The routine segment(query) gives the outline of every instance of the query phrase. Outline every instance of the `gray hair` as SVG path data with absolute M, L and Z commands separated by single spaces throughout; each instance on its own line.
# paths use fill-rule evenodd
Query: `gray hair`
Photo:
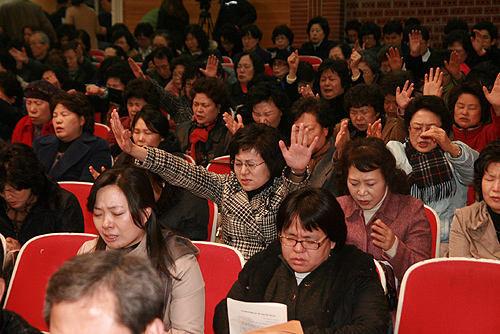
M 44 31 L 38 30 L 36 31 L 34 31 L 32 35 L 38 34 L 39 36 L 39 42 L 42 44 L 48 44 L 50 49 L 50 41 L 49 37 Z

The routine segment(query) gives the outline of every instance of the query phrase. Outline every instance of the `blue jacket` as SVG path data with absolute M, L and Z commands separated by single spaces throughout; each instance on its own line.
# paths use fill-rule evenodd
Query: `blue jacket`
M 94 135 L 84 131 L 70 146 L 54 166 L 54 162 L 57 156 L 60 142 L 55 134 L 42 136 L 36 139 L 33 143 L 34 150 L 40 160 L 45 164 L 47 173 L 56 181 L 76 181 L 93 182 L 94 179 L 89 171 L 89 166 L 93 166 L 96 170 L 100 171 L 103 165 L 106 169 L 111 168 L 111 154 L 109 144 L 103 139 Z

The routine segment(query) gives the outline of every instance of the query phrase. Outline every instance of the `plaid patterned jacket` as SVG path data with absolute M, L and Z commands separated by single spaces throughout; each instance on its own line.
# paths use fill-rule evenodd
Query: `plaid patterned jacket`
M 225 244 L 235 247 L 240 251 L 246 260 L 258 252 L 266 248 L 277 236 L 275 221 L 277 212 L 281 203 L 290 192 L 305 186 L 308 182 L 308 177 L 300 183 L 295 183 L 285 177 L 285 168 L 281 177 L 275 178 L 272 185 L 253 197 L 249 203 L 248 196 L 239 183 L 234 173 L 222 175 L 207 171 L 204 167 L 191 164 L 183 159 L 159 149 L 148 147 L 147 157 L 143 163 L 136 161 L 137 165 L 158 174 L 173 185 L 185 188 L 194 194 L 212 201 L 218 205 L 222 220 L 222 228 L 221 241 Z

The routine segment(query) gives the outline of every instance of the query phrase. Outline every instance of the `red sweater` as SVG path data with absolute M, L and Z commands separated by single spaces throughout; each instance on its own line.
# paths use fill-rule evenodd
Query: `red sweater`
M 478 127 L 465 129 L 459 128 L 453 125 L 453 129 L 454 135 L 453 140 L 457 141 L 461 141 L 476 151 L 481 152 L 484 147 L 492 141 L 500 137 L 500 116 L 496 116 L 492 107 L 491 112 L 492 123 L 488 125 L 484 126 L 481 123 Z
M 31 146 L 34 139 L 34 127 L 31 120 L 29 116 L 25 116 L 18 122 L 13 132 L 12 138 L 12 142 L 18 142 L 26 144 Z M 42 130 L 41 136 L 55 133 L 52 122 L 43 125 Z

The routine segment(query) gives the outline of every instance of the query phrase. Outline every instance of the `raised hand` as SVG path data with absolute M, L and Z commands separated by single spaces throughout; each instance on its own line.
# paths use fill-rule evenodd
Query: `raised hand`
M 29 60 L 27 53 L 24 47 L 22 47 L 21 51 L 13 47 L 9 50 L 9 54 L 15 59 L 18 66 L 16 67 L 21 68 L 22 66 L 22 64 L 27 64 Z
M 309 135 L 309 131 L 302 122 L 298 127 L 295 123 L 292 127 L 290 145 L 289 149 L 281 139 L 279 145 L 287 165 L 295 172 L 299 174 L 305 172 L 306 168 L 308 165 L 319 137 L 315 137 L 311 144 L 308 147 Z
M 475 36 L 471 37 L 471 42 L 474 49 L 479 56 L 485 55 L 486 51 L 483 47 L 483 41 L 484 37 L 482 33 L 479 30 L 475 29 L 473 31 L 474 35 Z
M 86 95 L 95 95 L 99 96 L 103 94 L 104 94 L 105 90 L 106 89 L 92 84 L 86 86 Z
M 414 88 L 414 84 L 412 82 L 410 85 L 408 80 L 407 80 L 404 85 L 402 91 L 399 86 L 398 88 L 397 86 L 396 93 L 396 101 L 400 109 L 406 109 L 406 108 L 413 98 L 411 96 L 413 92 Z
M 146 78 L 146 76 L 143 72 L 141 68 L 139 66 L 132 58 L 128 58 L 128 61 L 129 65 L 133 72 L 136 78 Z
M 355 77 L 359 76 L 359 70 L 358 66 L 361 60 L 361 54 L 353 49 L 353 51 L 349 60 L 349 66 L 352 72 L 352 76 Z
M 308 85 L 307 85 L 300 88 L 300 94 L 305 98 L 313 97 L 318 99 L 320 98 L 319 94 L 315 94 L 317 95 L 315 96 L 310 86 Z
M 461 80 L 462 76 L 461 77 L 460 66 L 461 62 L 463 61 L 456 51 L 453 51 L 450 56 L 450 60 L 448 63 L 445 59 L 444 63 L 446 68 L 451 75 L 457 80 Z
M 103 165 L 101 168 L 101 173 L 99 173 L 99 172 L 95 170 L 92 166 L 89 166 L 89 170 L 95 181 L 100 175 L 100 174 L 104 172 L 106 169 Z
M 296 73 L 298 69 L 299 63 L 299 59 L 298 50 L 296 50 L 288 57 L 287 61 L 289 66 L 289 72 L 288 77 L 293 80 L 294 79 L 296 78 Z
M 441 72 L 439 67 L 437 67 L 435 73 L 433 68 L 431 68 L 429 74 L 425 74 L 423 90 L 423 95 L 433 95 L 438 97 L 441 98 L 442 96 L 443 89 L 442 84 L 444 74 Z
M 382 137 L 382 128 L 381 119 L 377 119 L 373 124 L 369 123 L 368 125 L 367 132 L 367 137 L 373 137 L 381 139 Z
M 208 58 L 207 63 L 205 69 L 201 68 L 200 69 L 201 72 L 207 77 L 212 77 L 217 78 L 217 71 L 219 63 L 219 62 L 216 56 L 212 54 Z
M 21 246 L 18 240 L 15 239 L 10 237 L 7 237 L 6 239 L 6 243 L 7 245 L 6 250 L 7 252 L 16 251 L 20 250 Z
M 422 35 L 421 31 L 416 30 L 412 30 L 412 31 L 409 35 L 409 44 L 410 52 L 411 56 L 416 57 L 420 55 L 420 48 L 422 39 Z
M 393 71 L 400 70 L 402 69 L 403 63 L 403 57 L 400 57 L 399 50 L 396 48 L 390 47 L 388 53 L 386 53 L 390 66 Z
M 235 134 L 237 130 L 244 127 L 242 116 L 238 114 L 236 115 L 237 119 L 237 122 L 229 113 L 225 112 L 223 115 L 223 119 L 225 122 L 225 124 L 228 129 L 233 135 Z
M 372 239 L 372 243 L 377 247 L 383 249 L 381 250 L 387 251 L 392 248 L 396 240 L 395 236 L 391 229 L 384 223 L 378 218 L 374 223 L 372 227 L 372 231 L 373 231 L 370 235 Z
M 490 93 L 487 88 L 483 86 L 483 91 L 485 96 L 492 106 L 496 115 L 499 116 L 500 114 L 500 74 L 498 74 L 494 83 L 494 85 Z
M 341 121 L 341 124 L 339 132 L 337 134 L 335 142 L 335 147 L 339 153 L 340 155 L 347 142 L 348 138 L 347 133 L 348 129 L 348 125 L 349 119 L 345 119 Z

